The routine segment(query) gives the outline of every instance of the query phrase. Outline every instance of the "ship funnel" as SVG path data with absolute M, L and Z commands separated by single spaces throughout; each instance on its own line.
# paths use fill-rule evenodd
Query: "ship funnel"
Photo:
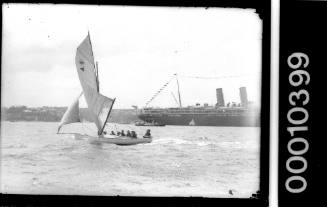
M 217 88 L 216 90 L 217 102 L 217 106 L 220 107 L 224 107 L 225 105 L 223 93 L 222 88 Z
M 241 105 L 245 107 L 248 105 L 247 93 L 246 88 L 247 87 L 240 87 L 240 95 Z

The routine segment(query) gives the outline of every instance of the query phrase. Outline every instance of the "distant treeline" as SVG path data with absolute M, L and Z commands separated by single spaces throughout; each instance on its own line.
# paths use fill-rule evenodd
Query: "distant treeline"
M 1 121 L 31 121 L 54 122 L 59 122 L 67 109 L 67 107 L 46 107 L 48 106 L 41 107 L 31 108 L 24 106 L 13 106 L 9 107 L 1 107 Z M 136 111 L 133 109 L 113 109 L 111 113 L 108 121 L 118 123 L 132 123 L 139 120 L 136 115 Z M 80 108 L 80 117 L 87 117 L 86 115 L 88 112 L 86 108 Z

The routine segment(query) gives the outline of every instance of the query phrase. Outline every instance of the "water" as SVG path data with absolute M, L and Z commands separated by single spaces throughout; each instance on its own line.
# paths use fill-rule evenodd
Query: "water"
M 194 196 L 217 197 L 249 197 L 259 189 L 259 140 L 260 128 L 252 127 L 203 127 L 177 126 L 155 127 L 139 127 L 128 125 L 111 124 L 108 130 L 124 129 L 135 130 L 139 135 L 144 134 L 146 129 L 150 128 L 154 138 L 152 143 L 129 146 L 120 146 L 109 144 L 93 144 L 83 134 L 96 134 L 95 127 L 91 124 L 74 124 L 62 127 L 67 134 L 56 134 L 57 123 L 31 122 L 1 122 L 1 170 L 0 185 L 2 193 L 93 195 L 151 196 Z M 228 194 L 229 189 L 233 191 L 233 195 Z M 71 134 L 67 132 L 77 132 L 80 134 Z

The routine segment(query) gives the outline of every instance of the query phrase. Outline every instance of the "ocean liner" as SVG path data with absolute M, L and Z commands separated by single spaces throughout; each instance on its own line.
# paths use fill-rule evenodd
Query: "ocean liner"
M 222 88 L 217 88 L 216 91 L 217 102 L 214 106 L 210 106 L 207 104 L 202 104 L 204 105 L 197 104 L 194 106 L 182 107 L 181 103 L 180 94 L 178 88 L 179 102 L 179 107 L 167 108 L 162 108 L 146 107 L 141 109 L 137 111 L 138 118 L 146 122 L 152 123 L 154 122 L 167 125 L 201 126 L 243 126 L 241 127 L 256 126 L 254 127 L 260 126 L 260 108 L 253 106 L 252 102 L 249 102 L 247 98 L 247 92 L 245 87 L 240 87 L 240 95 L 241 103 L 237 104 L 233 102 L 225 105 L 224 99 L 223 92 Z

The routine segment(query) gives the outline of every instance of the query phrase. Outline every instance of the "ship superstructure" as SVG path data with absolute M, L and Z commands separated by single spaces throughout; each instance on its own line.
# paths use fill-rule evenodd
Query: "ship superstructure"
M 217 88 L 216 91 L 217 102 L 214 106 L 210 106 L 207 104 L 202 104 L 204 105 L 197 104 L 194 106 L 182 107 L 162 108 L 146 107 L 138 111 L 138 117 L 142 120 L 148 122 L 156 122 L 161 124 L 170 125 L 179 125 L 202 126 L 260 126 L 260 109 L 254 106 L 247 98 L 247 92 L 245 87 L 240 87 L 240 97 L 241 103 L 238 104 L 234 103 L 229 103 L 225 105 L 224 97 L 222 88 Z

